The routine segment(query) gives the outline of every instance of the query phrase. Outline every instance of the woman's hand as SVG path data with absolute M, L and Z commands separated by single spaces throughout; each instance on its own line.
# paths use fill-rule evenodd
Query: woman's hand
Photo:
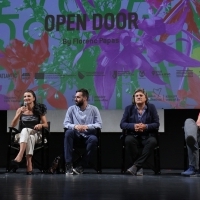
M 27 109 L 27 107 L 26 106 L 22 106 L 21 108 L 20 106 L 20 114 L 23 114 Z
M 34 129 L 37 130 L 41 130 L 43 126 L 41 125 L 43 124 L 38 124 L 34 126 Z
M 16 116 L 20 116 L 28 109 L 24 106 L 23 106 L 19 108 L 18 109 L 16 112 Z
M 20 116 L 28 109 L 24 106 L 20 107 L 19 107 L 16 112 L 15 116 L 12 121 L 11 123 L 11 127 L 15 127 L 17 124 L 20 118 Z

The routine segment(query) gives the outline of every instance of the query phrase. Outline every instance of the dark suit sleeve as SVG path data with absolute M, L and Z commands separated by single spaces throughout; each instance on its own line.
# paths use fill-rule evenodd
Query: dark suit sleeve
M 130 109 L 132 109 L 132 107 L 131 106 L 127 106 L 125 109 L 122 119 L 120 123 L 120 127 L 121 129 L 134 130 L 134 127 L 135 123 L 129 123 L 130 113 Z
M 150 104 L 149 107 L 150 112 L 151 120 L 150 122 L 147 122 L 148 128 L 148 130 L 153 130 L 157 129 L 158 130 L 160 125 L 159 121 L 159 117 L 156 109 L 154 105 L 155 104 Z

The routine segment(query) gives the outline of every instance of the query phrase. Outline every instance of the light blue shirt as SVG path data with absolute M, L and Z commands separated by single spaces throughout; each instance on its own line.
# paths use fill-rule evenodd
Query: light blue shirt
M 63 124 L 65 128 L 72 129 L 74 130 L 75 125 L 87 125 L 89 130 L 91 130 L 97 128 L 102 128 L 102 120 L 100 114 L 100 113 L 97 107 L 92 105 L 88 104 L 85 110 L 81 110 L 80 107 L 79 107 L 75 105 L 69 107 L 66 113 L 66 115 Z

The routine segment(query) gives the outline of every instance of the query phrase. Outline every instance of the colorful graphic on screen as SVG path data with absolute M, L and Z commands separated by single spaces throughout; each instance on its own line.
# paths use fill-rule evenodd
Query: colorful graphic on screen
M 123 109 L 132 102 L 132 95 L 135 89 L 143 88 L 147 91 L 150 101 L 159 109 L 174 108 L 178 109 L 191 108 L 200 108 L 200 31 L 200 2 L 196 0 L 148 0 L 144 1 L 122 0 L 60 0 L 56 1 L 38 0 L 1 0 L 0 5 L 0 110 L 16 110 L 23 100 L 23 94 L 26 89 L 31 89 L 36 92 L 39 102 L 47 105 L 48 109 L 65 109 L 74 104 L 74 96 L 77 89 L 84 88 L 88 89 L 90 96 L 89 102 L 101 109 Z

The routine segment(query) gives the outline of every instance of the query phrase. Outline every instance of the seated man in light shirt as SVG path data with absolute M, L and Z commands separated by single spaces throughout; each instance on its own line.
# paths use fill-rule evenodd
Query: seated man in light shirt
M 96 128 L 102 128 L 102 120 L 98 108 L 88 103 L 89 96 L 89 92 L 85 89 L 80 89 L 76 91 L 75 98 L 75 104 L 77 105 L 70 106 L 67 111 L 64 121 L 64 127 L 67 128 L 66 133 L 65 131 L 64 145 L 64 149 L 66 168 L 66 174 L 82 174 L 84 170 L 82 166 L 87 165 L 90 160 L 93 153 L 96 149 L 98 140 L 96 136 Z M 74 140 L 77 140 L 82 142 L 85 143 L 86 147 L 86 153 L 85 155 L 76 168 L 73 168 L 72 157 Z

